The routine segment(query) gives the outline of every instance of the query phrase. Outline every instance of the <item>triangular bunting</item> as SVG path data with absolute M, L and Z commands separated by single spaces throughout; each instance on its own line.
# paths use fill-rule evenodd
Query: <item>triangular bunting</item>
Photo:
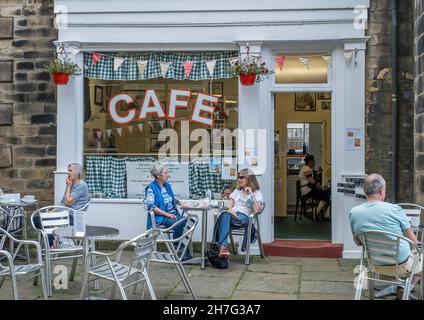
M 131 134 L 133 130 L 133 126 L 128 126 L 127 128 L 130 133 Z
M 277 55 L 275 58 L 275 60 L 276 64 L 280 71 L 281 71 L 284 65 L 286 58 L 286 57 L 281 55 Z
M 143 124 L 141 123 L 142 124 L 137 124 L 137 126 L 142 134 L 143 130 Z
M 225 115 L 226 113 L 226 115 L 228 119 L 231 109 L 228 108 L 224 110 Z
M 332 63 L 332 57 L 329 55 L 325 55 L 327 56 L 322 56 L 323 60 L 328 64 L 326 65 L 330 65 L 331 67 Z
M 122 128 L 116 128 L 116 130 L 121 137 L 122 134 Z
M 159 121 L 161 128 L 162 129 L 166 128 L 165 127 L 165 123 L 166 125 L 165 120 L 160 120 L 162 121 Z
M 102 135 L 102 131 L 103 130 L 99 129 L 95 131 L 96 135 L 99 141 L 100 140 L 101 140 Z
M 352 60 L 354 52 L 353 49 L 352 51 L 348 51 L 344 52 L 344 54 L 347 64 L 350 64 Z
M 140 75 L 143 75 L 148 61 L 146 60 L 142 60 L 144 61 L 137 61 L 138 69 Z
M 298 58 L 301 63 L 305 65 L 304 66 L 308 69 L 309 69 L 310 61 L 310 59 L 308 58 L 300 57 Z
M 161 73 L 163 78 L 165 78 L 167 72 L 171 63 L 172 62 L 160 62 Z
M 169 121 L 172 129 L 173 127 L 174 129 L 174 127 L 176 120 L 174 119 L 169 119 Z
M 191 61 L 186 61 L 182 63 L 185 71 L 186 77 L 189 78 L 193 65 L 193 62 Z
M 96 65 L 96 64 L 101 58 L 101 54 L 95 53 L 95 51 L 92 55 L 92 65 Z
M 112 130 L 113 129 L 110 129 L 106 130 L 106 132 L 108 136 L 109 137 L 110 137 Z
M 214 70 L 217 60 L 208 60 L 210 61 L 206 61 L 206 65 L 209 72 L 211 76 L 213 76 Z
M 114 71 L 118 71 L 117 70 L 122 64 L 125 60 L 125 58 L 114 57 Z

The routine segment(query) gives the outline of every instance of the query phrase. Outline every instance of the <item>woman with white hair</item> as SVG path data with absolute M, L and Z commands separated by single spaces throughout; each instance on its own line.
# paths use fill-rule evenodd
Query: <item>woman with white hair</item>
M 167 182 L 168 178 L 168 169 L 165 164 L 158 161 L 156 161 L 150 170 L 150 172 L 154 179 L 145 189 L 147 210 L 155 212 L 155 222 L 156 226 L 170 227 L 175 223 L 182 218 L 182 217 L 177 208 L 178 201 L 175 197 L 172 189 L 169 183 Z M 181 237 L 185 223 L 183 222 L 176 226 L 173 236 L 175 238 Z M 147 216 L 147 229 L 152 228 L 152 223 L 150 215 Z
M 88 187 L 86 183 L 82 178 L 82 165 L 78 163 L 72 163 L 68 165 L 68 170 L 66 182 L 66 189 L 60 205 L 69 207 L 77 210 L 83 207 L 89 202 L 91 198 Z

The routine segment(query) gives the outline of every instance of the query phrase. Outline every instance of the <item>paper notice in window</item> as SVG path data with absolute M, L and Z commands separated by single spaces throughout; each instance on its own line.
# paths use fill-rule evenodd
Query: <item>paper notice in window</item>
M 363 129 L 361 128 L 348 128 L 346 129 L 345 142 L 345 147 L 346 151 L 363 151 L 364 149 L 364 144 Z

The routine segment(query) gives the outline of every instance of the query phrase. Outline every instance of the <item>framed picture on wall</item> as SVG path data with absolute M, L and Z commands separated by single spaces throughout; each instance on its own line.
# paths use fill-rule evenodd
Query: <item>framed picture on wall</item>
M 316 111 L 316 107 L 315 94 L 307 93 L 296 93 L 295 96 L 295 111 Z
M 99 86 L 95 86 L 94 91 L 94 104 L 102 106 L 103 104 L 103 87 Z
M 212 84 L 211 91 L 211 95 L 218 97 L 218 98 L 222 98 L 223 94 L 223 83 L 221 82 L 213 82 Z
M 325 101 L 321 101 L 321 109 L 324 110 L 331 110 L 331 100 L 323 100 Z
M 329 92 L 323 92 L 315 94 L 317 95 L 317 99 L 320 100 L 326 100 L 331 99 L 331 93 Z

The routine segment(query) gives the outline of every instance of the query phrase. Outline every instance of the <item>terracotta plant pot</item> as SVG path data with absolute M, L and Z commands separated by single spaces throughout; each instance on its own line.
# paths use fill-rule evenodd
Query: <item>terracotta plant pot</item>
M 69 74 L 65 73 L 52 73 L 53 80 L 56 85 L 66 85 L 68 82 L 69 78 Z
M 247 74 L 241 74 L 239 75 L 240 81 L 241 84 L 245 86 L 250 86 L 254 85 L 256 81 L 256 76 L 258 76 L 254 73 L 251 73 Z

